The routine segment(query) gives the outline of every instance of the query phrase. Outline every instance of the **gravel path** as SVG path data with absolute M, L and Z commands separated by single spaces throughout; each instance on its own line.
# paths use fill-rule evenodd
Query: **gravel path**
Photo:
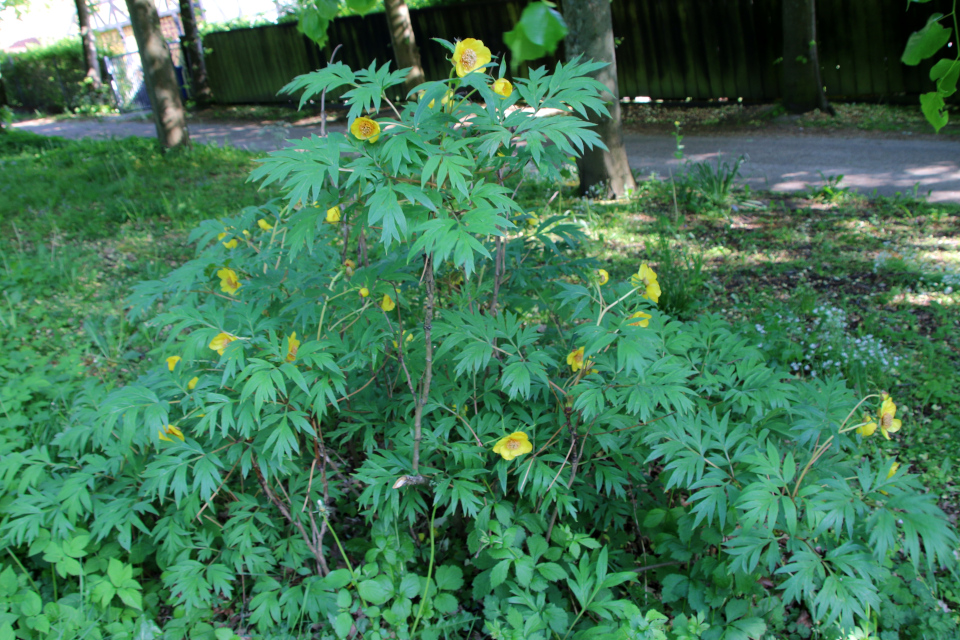
M 808 185 L 822 185 L 825 178 L 844 176 L 840 184 L 862 192 L 889 195 L 897 193 L 927 195 L 931 202 L 960 202 L 960 141 L 929 136 L 879 136 L 867 134 L 825 135 L 809 132 L 797 135 L 758 132 L 744 135 L 684 136 L 685 160 L 716 163 L 718 157 L 729 163 L 742 154 L 747 158 L 740 172 L 743 180 L 754 188 L 788 192 L 805 190 Z M 192 141 L 233 146 L 250 150 L 269 151 L 285 146 L 285 141 L 319 133 L 319 126 L 264 125 L 248 122 L 193 122 L 189 125 Z M 153 123 L 140 116 L 127 114 L 93 119 L 74 119 L 58 120 L 47 118 L 18 122 L 13 127 L 38 134 L 71 138 L 95 137 L 100 138 L 135 136 L 150 137 L 156 135 Z M 682 162 L 674 159 L 675 143 L 672 136 L 626 132 L 625 141 L 631 166 L 642 175 L 675 175 L 682 170 Z M 332 130 L 344 130 L 340 123 L 328 126 Z

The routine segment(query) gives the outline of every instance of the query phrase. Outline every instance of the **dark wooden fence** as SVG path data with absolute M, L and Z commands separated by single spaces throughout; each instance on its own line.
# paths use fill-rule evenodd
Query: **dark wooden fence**
M 780 58 L 782 54 L 781 0 L 612 0 L 620 95 L 670 100 L 726 98 L 753 101 L 771 101 L 780 97 Z M 940 0 L 912 5 L 908 11 L 901 0 L 818 0 L 818 39 L 823 82 L 831 99 L 878 99 L 932 90 L 928 75 L 931 62 L 908 68 L 899 61 L 909 35 L 923 26 L 931 12 L 949 12 L 951 0 Z M 204 40 L 211 86 L 220 103 L 288 102 L 291 97 L 276 94 L 292 78 L 323 66 L 335 45 L 343 45 L 337 57 L 355 68 L 393 60 L 384 14 L 339 18 L 330 25 L 330 44 L 323 52 L 297 31 L 294 23 L 208 34 Z M 450 69 L 445 50 L 429 38 L 459 39 L 470 37 L 482 39 L 496 55 L 507 52 L 501 35 L 513 28 L 528 0 L 494 0 L 487 2 L 414 10 L 411 16 L 426 75 L 431 79 L 446 78 Z M 563 56 L 562 47 L 555 57 L 534 62 L 533 66 L 550 65 Z

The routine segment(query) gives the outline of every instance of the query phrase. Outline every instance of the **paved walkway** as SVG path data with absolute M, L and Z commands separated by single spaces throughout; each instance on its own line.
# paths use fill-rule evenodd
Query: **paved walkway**
M 718 157 L 729 163 L 742 154 L 748 159 L 741 168 L 742 180 L 754 188 L 788 192 L 805 190 L 808 185 L 822 185 L 825 179 L 843 175 L 841 184 L 868 194 L 875 192 L 886 195 L 897 193 L 927 195 L 931 202 L 960 202 L 960 139 L 902 136 L 898 137 L 849 134 L 845 137 L 807 132 L 797 135 L 756 133 L 748 135 L 684 136 L 685 160 L 716 162 Z M 282 148 L 287 141 L 319 133 L 319 126 L 263 125 L 245 122 L 194 122 L 189 125 L 192 141 L 264 151 Z M 56 120 L 49 118 L 18 122 L 13 127 L 39 134 L 72 138 L 95 137 L 101 138 L 134 136 L 151 137 L 156 134 L 152 121 L 129 115 L 89 119 Z M 672 136 L 627 133 L 625 141 L 631 167 L 642 174 L 675 175 L 682 170 L 682 163 L 674 158 L 675 144 Z M 343 124 L 332 124 L 330 130 L 344 130 Z

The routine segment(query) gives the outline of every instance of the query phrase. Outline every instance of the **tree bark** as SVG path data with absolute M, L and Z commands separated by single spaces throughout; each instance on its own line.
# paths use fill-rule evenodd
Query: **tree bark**
M 605 197 L 621 197 L 636 189 L 636 183 L 629 165 L 623 141 L 610 0 L 567 0 L 563 5 L 563 15 L 569 29 L 564 43 L 568 61 L 581 54 L 586 58 L 609 64 L 592 75 L 609 89 L 604 95 L 610 115 L 605 117 L 591 115 L 590 121 L 597 125 L 595 129 L 608 149 L 595 148 L 584 152 L 577 162 L 579 173 L 581 194 L 587 194 L 591 188 L 602 184 Z
M 410 67 L 404 83 L 404 88 L 407 93 L 423 83 L 425 79 L 421 64 L 419 52 L 416 44 L 409 10 L 405 0 L 384 0 L 385 8 L 393 50 L 399 68 Z
M 83 52 L 84 65 L 86 68 L 86 78 L 89 78 L 93 89 L 98 90 L 102 87 L 102 81 L 94 36 L 90 26 L 90 21 L 89 10 L 86 0 L 75 0 Z
M 783 75 L 782 84 L 783 104 L 790 113 L 804 113 L 818 108 L 834 116 L 835 112 L 827 100 L 821 79 L 816 38 L 816 0 L 783 0 L 782 11 L 784 46 L 782 68 Z
M 184 34 L 182 40 L 188 52 L 190 85 L 193 93 L 193 99 L 199 107 L 206 106 L 213 101 L 213 95 L 209 85 L 205 64 L 202 42 L 198 32 L 196 15 L 192 0 L 179 0 L 180 14 Z
M 143 69 L 144 78 L 151 104 L 158 138 L 164 147 L 170 148 L 189 144 L 189 138 L 186 126 L 186 116 L 169 49 L 161 31 L 159 16 L 152 0 L 126 0 L 131 22 L 138 47 Z

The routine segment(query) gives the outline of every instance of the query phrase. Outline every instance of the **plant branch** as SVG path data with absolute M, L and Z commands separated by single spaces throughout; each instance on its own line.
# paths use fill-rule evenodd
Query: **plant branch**
M 414 475 L 419 474 L 420 448 L 422 437 L 422 422 L 423 410 L 428 399 L 432 380 L 433 369 L 432 324 L 435 301 L 435 284 L 432 258 L 428 253 L 425 257 L 425 274 L 426 298 L 424 312 L 425 369 L 423 374 L 419 397 L 417 398 L 414 419 L 414 444 L 412 460 L 412 468 Z

